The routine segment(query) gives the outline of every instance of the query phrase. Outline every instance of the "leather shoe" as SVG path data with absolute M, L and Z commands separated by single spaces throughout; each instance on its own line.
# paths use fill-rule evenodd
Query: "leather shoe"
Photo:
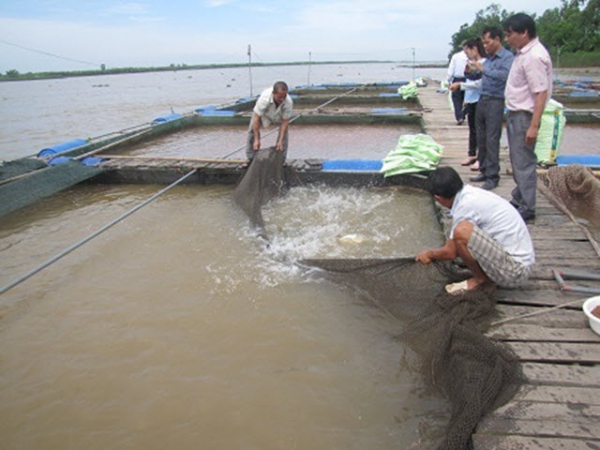
M 518 210 L 519 213 L 525 222 L 528 222 L 535 219 L 535 212 L 533 211 L 524 209 L 523 207 L 519 207 Z
M 474 177 L 469 178 L 470 181 L 473 182 L 480 182 L 485 181 L 487 180 L 484 174 L 480 174 Z
M 490 191 L 494 189 L 498 186 L 498 182 L 495 182 L 489 179 L 485 181 L 485 183 L 481 186 L 481 190 L 482 189 Z
M 468 156 L 466 159 L 462 160 L 460 164 L 463 166 L 469 166 L 477 162 L 477 157 L 475 156 Z

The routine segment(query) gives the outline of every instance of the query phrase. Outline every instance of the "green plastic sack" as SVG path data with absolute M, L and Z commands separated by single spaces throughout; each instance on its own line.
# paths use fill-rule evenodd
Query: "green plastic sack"
M 399 139 L 395 149 L 389 152 L 387 156 L 383 159 L 383 164 L 380 171 L 386 177 L 404 173 L 411 173 L 434 170 L 438 164 L 443 153 L 443 146 L 435 142 L 430 136 L 421 134 L 415 135 L 403 135 Z
M 551 99 L 546 106 L 542 115 L 539 132 L 534 151 L 537 157 L 538 162 L 544 163 L 553 162 L 558 155 L 558 151 L 562 140 L 563 132 L 566 121 L 564 114 L 564 108 L 562 104 L 552 99 Z
M 418 95 L 417 90 L 417 84 L 413 81 L 412 81 L 404 85 L 399 88 L 398 87 L 398 92 L 401 96 L 403 100 L 405 100 L 413 98 L 417 98 Z

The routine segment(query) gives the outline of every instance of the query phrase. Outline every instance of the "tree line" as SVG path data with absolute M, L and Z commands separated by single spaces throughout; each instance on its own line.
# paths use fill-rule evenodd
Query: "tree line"
M 554 59 L 570 54 L 585 53 L 592 53 L 592 61 L 596 60 L 596 66 L 600 61 L 600 0 L 562 0 L 562 6 L 546 10 L 541 16 L 531 14 L 536 23 L 537 32 L 541 42 L 545 45 Z M 501 28 L 504 21 L 516 12 L 510 12 L 504 9 L 498 4 L 492 3 L 488 7 L 477 12 L 472 24 L 463 24 L 457 32 L 452 35 L 451 45 L 452 49 L 449 56 L 460 49 L 465 40 L 480 35 L 485 26 L 497 26 Z

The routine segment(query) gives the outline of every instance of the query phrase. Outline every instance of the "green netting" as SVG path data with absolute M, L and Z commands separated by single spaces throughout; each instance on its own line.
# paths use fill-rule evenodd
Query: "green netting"
M 95 176 L 104 170 L 98 167 L 86 166 L 74 161 L 70 161 L 66 163 L 37 170 L 23 177 L 16 179 L 5 184 L 0 185 L 0 216 L 5 215 L 22 208 Z
M 43 160 L 35 158 L 23 158 L 16 160 L 3 162 L 0 166 L 0 182 L 4 182 L 11 179 L 25 174 L 48 166 Z

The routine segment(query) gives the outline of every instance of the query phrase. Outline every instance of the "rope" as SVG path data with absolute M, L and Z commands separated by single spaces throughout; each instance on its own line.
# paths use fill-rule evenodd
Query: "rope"
M 339 95 L 333 98 L 309 111 L 310 112 L 317 111 L 322 108 L 335 101 L 345 96 L 350 94 L 358 89 L 360 87 L 354 87 L 354 88 Z M 246 149 L 246 144 L 237 148 L 231 152 L 219 158 L 221 159 L 225 159 L 242 150 Z M 292 123 L 301 117 L 307 113 L 305 113 L 294 116 L 290 121 L 290 125 Z M 278 129 L 274 129 L 269 132 L 265 133 L 263 137 L 269 136 L 279 130 Z
M 538 183 L 538 189 L 555 207 L 568 216 L 570 220 L 580 228 L 592 246 L 598 256 L 600 257 L 600 246 L 588 228 L 577 220 L 577 219 L 561 199 L 554 196 L 548 187 L 543 183 Z
M 65 250 L 19 278 L 0 289 L 0 295 L 1 295 L 30 278 L 31 277 L 54 263 L 89 241 L 96 237 L 148 204 L 195 173 L 198 169 L 194 169 L 183 176 L 168 186 L 112 221 L 90 235 L 69 247 Z
M 578 305 L 586 299 L 577 299 L 579 300 L 572 301 L 567 303 L 561 304 L 551 308 L 540 311 L 535 312 L 517 316 L 497 321 L 491 324 L 490 327 L 495 327 L 499 325 L 503 324 L 517 320 L 535 316 L 537 316 L 553 312 L 560 309 L 570 306 Z

